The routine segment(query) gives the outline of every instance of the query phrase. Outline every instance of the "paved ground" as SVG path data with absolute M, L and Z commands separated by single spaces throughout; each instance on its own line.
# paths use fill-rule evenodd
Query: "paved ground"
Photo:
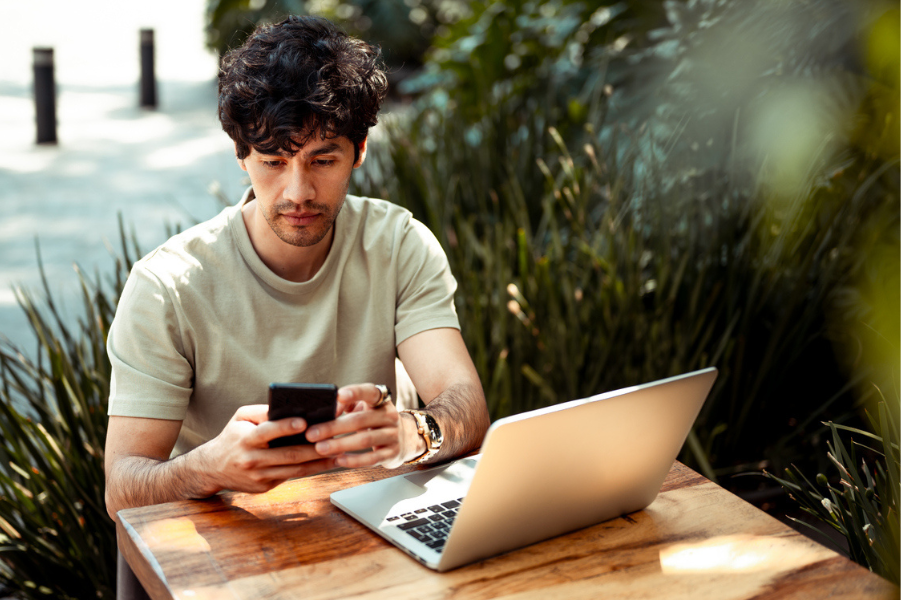
M 216 121 L 215 57 L 203 48 L 204 0 L 163 0 L 131 6 L 109 0 L 34 0 L 4 4 L 4 22 L 17 24 L 13 32 L 0 38 L 0 167 L 0 333 L 27 349 L 35 345 L 11 289 L 14 284 L 36 289 L 38 280 L 35 238 L 39 241 L 45 268 L 57 295 L 71 307 L 77 304 L 77 281 L 72 265 L 77 262 L 84 270 L 108 272 L 111 261 L 106 241 L 116 242 L 118 235 L 117 215 L 121 213 L 127 226 L 133 226 L 145 252 L 165 239 L 165 223 L 186 225 L 212 216 L 222 207 L 208 189 L 215 182 L 229 198 L 237 199 L 244 186 L 243 172 L 235 164 L 231 144 Z M 48 45 L 55 48 L 58 95 L 58 146 L 36 146 L 32 86 L 31 48 Z M 138 109 L 139 46 L 138 31 L 143 27 L 155 28 L 160 105 L 156 111 Z

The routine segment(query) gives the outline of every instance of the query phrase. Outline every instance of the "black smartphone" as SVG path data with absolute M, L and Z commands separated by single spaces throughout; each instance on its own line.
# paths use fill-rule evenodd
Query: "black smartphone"
M 334 420 L 337 406 L 337 385 L 330 384 L 271 383 L 269 387 L 269 420 L 275 420 L 293 417 L 302 417 L 307 423 L 308 427 L 314 424 Z M 273 439 L 269 443 L 269 447 L 279 447 L 312 443 L 306 440 L 305 432 Z

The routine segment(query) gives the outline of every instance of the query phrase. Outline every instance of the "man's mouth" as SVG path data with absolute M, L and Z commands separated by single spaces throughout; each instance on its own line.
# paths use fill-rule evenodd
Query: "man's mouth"
M 316 221 L 321 215 L 321 213 L 284 213 L 281 215 L 290 225 L 297 226 L 304 226 L 309 225 Z

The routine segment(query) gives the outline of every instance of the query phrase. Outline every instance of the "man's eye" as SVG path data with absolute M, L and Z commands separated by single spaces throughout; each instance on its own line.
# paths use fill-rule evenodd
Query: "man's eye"
M 263 163 L 266 167 L 271 168 L 276 168 L 282 166 L 283 162 L 275 160 L 276 161 L 263 161 Z
M 318 166 L 331 166 L 336 161 L 329 159 L 318 159 L 313 162 Z

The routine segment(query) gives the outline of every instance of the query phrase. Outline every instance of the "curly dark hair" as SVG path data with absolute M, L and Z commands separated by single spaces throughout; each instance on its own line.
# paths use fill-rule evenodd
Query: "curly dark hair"
M 291 16 L 280 23 L 259 26 L 242 46 L 228 52 L 222 61 L 219 73 L 219 118 L 224 130 L 235 143 L 237 158 L 244 159 L 253 148 L 262 154 L 295 153 L 316 133 L 323 139 L 345 136 L 354 144 L 356 159 L 370 127 L 376 124 L 379 109 L 388 89 L 380 49 L 348 35 L 326 19 L 306 16 Z

